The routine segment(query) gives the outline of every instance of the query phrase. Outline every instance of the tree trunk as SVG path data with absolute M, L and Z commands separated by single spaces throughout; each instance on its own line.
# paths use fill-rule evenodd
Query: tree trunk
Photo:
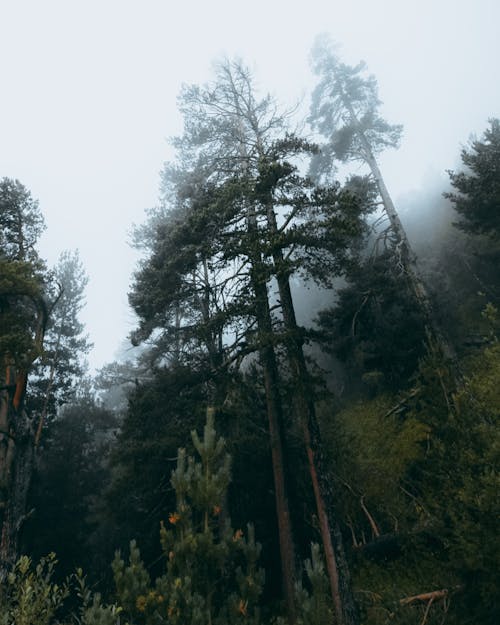
M 352 120 L 357 127 L 357 132 L 363 147 L 362 157 L 370 169 L 380 194 L 385 211 L 397 240 L 396 248 L 400 256 L 401 267 L 407 276 L 418 304 L 424 316 L 429 337 L 433 339 L 446 358 L 457 366 L 457 359 L 454 349 L 444 335 L 438 321 L 426 287 L 421 277 L 417 262 L 417 257 L 411 246 L 404 228 L 385 183 L 369 142 L 359 124 L 355 111 L 348 99 L 344 96 L 344 103 Z
M 318 518 L 321 538 L 324 550 L 332 598 L 334 605 L 337 625 L 356 625 L 359 621 L 356 606 L 352 595 L 349 570 L 335 508 L 335 494 L 333 490 L 333 481 L 327 469 L 315 407 L 312 388 L 303 350 L 303 340 L 296 319 L 288 275 L 281 250 L 273 251 L 273 257 L 285 328 L 287 333 L 286 347 L 294 384 L 294 404 L 297 417 L 301 423 Z M 273 237 L 278 232 L 275 211 L 270 202 L 267 208 L 267 220 L 270 233 Z
M 271 341 L 273 334 L 272 322 L 267 289 L 267 274 L 258 245 L 249 255 L 251 266 L 251 282 L 255 297 L 256 318 L 259 336 L 259 356 L 263 370 L 271 450 L 280 551 L 283 590 L 288 621 L 292 625 L 296 622 L 295 595 L 295 553 L 287 493 L 284 445 L 284 429 L 278 369 L 274 347 Z M 238 117 L 239 143 L 238 149 L 242 162 L 242 172 L 248 174 L 248 158 L 242 121 L 245 116 L 241 109 L 238 93 L 231 76 L 229 75 L 234 104 Z M 246 217 L 247 234 L 257 242 L 259 237 L 257 217 L 253 206 L 249 204 L 247 208 Z M 258 131 L 257 138 L 260 142 L 260 136 Z
M 280 551 L 284 595 L 288 619 L 290 624 L 295 623 L 296 617 L 294 594 L 295 590 L 295 557 L 290 515 L 287 495 L 284 447 L 284 430 L 283 419 L 279 389 L 279 375 L 274 348 L 270 341 L 272 334 L 272 326 L 266 282 L 261 277 L 264 273 L 261 266 L 261 262 L 254 259 L 252 270 L 252 284 L 255 294 L 256 302 L 256 313 L 260 345 L 259 352 L 260 360 L 263 370 L 271 450 Z
M 27 376 L 25 372 L 14 373 L 13 367 L 6 366 L 5 386 L 0 395 L 0 506 L 0 581 L 17 559 L 20 530 L 26 517 L 26 504 L 34 463 L 34 433 L 31 422 L 24 408 L 24 395 L 26 390 Z

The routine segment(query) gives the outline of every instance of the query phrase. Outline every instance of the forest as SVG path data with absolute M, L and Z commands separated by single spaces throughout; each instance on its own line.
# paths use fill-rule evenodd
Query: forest
M 378 155 L 399 145 L 404 128 L 381 117 L 377 82 L 364 63 L 346 65 L 328 37 L 317 39 L 310 58 L 315 83 L 306 120 L 259 90 L 252 71 L 239 59 L 217 61 L 210 82 L 184 85 L 177 101 L 184 131 L 171 141 L 176 155 L 161 171 L 159 203 L 133 231 L 133 246 L 142 253 L 128 291 L 137 326 L 130 336 L 134 358 L 110 363 L 90 376 L 85 360 L 92 346 L 81 318 L 88 278 L 78 252 L 67 250 L 51 268 L 36 249 L 45 221 L 37 200 L 19 180 L 3 177 L 0 189 L 0 625 L 362 625 L 493 625 L 500 622 L 498 575 L 500 568 L 499 480 L 500 352 L 500 120 L 495 119 L 463 148 L 438 207 L 416 206 L 411 217 L 400 215 L 379 167 Z M 418 221 L 420 208 L 426 236 L 413 240 L 410 221 Z

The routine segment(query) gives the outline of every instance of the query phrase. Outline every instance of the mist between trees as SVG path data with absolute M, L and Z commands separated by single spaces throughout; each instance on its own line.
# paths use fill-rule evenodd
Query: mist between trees
M 65 252 L 56 267 L 48 268 L 35 249 L 44 221 L 37 202 L 19 181 L 4 178 L 0 184 L 0 347 L 3 363 L 0 393 L 0 623 L 258 624 L 492 624 L 498 622 L 498 438 L 500 351 L 498 344 L 500 171 L 500 122 L 496 119 L 462 150 L 460 168 L 449 172 L 449 186 L 404 198 L 402 210 L 393 201 L 376 158 L 383 150 L 399 146 L 403 127 L 382 119 L 376 80 L 363 64 L 347 66 L 328 37 L 319 37 L 312 52 L 312 71 L 318 77 L 306 122 L 256 89 L 253 75 L 241 60 L 218 61 L 210 83 L 184 86 L 178 100 L 184 132 L 172 140 L 176 158 L 161 171 L 159 204 L 134 231 L 133 243 L 144 254 L 131 281 L 129 302 L 137 317 L 134 359 L 112 362 L 90 378 L 84 360 L 91 347 L 79 317 L 88 280 L 77 252 Z

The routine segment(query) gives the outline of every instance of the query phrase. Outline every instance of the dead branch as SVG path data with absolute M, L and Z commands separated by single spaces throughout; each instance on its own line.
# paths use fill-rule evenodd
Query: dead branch
M 19 531 L 24 523 L 30 519 L 34 514 L 35 512 L 35 508 L 32 508 L 31 510 L 22 516 L 20 518 L 17 522 L 16 525 L 17 531 Z
M 398 602 L 402 605 L 408 605 L 417 601 L 431 601 L 447 598 L 449 590 L 445 589 L 423 593 L 402 599 Z
M 426 608 L 424 612 L 423 618 L 420 625 L 425 625 L 429 612 L 429 611 L 434 600 L 434 597 L 428 601 Z
M 348 516 L 348 527 L 350 528 L 352 539 L 352 543 L 354 548 L 358 548 L 359 546 L 354 529 L 352 520 L 350 516 Z
M 368 292 L 364 298 L 359 308 L 353 317 L 351 327 L 351 335 L 354 339 L 355 334 L 357 318 L 368 301 L 371 294 L 371 292 Z
M 446 613 L 449 605 L 448 601 L 449 589 L 441 589 L 443 590 L 438 590 L 420 594 L 404 598 L 398 602 L 402 605 L 409 605 L 418 601 L 427 602 L 421 623 L 419 625 L 424 625 L 426 624 L 430 609 L 432 605 L 435 601 L 443 600 L 444 610 Z
M 394 413 L 398 411 L 403 406 L 411 399 L 415 397 L 420 391 L 420 388 L 416 388 L 413 390 L 397 404 L 392 408 L 384 415 L 384 419 L 390 416 Z
M 380 532 L 378 527 L 374 519 L 368 510 L 364 502 L 365 497 L 363 494 L 360 499 L 360 505 L 368 520 L 374 536 L 376 538 L 380 537 Z

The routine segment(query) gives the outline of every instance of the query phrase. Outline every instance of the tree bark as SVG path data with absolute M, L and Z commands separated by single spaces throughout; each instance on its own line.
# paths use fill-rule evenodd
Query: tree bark
M 26 516 L 26 504 L 34 463 L 34 433 L 31 422 L 24 408 L 24 396 L 26 391 L 27 377 L 26 372 L 22 371 L 15 372 L 13 366 L 6 366 L 5 380 L 7 388 L 0 393 L 0 529 L 0 581 L 18 558 L 19 534 Z
M 0 582 L 18 558 L 19 539 L 21 528 L 26 518 L 26 504 L 34 466 L 35 444 L 35 434 L 32 422 L 25 408 L 25 398 L 28 380 L 28 371 L 42 349 L 48 314 L 43 297 L 30 298 L 37 312 L 36 327 L 33 339 L 33 349 L 26 356 L 23 364 L 15 366 L 9 354 L 5 354 L 3 363 L 5 383 L 0 391 Z
M 255 293 L 256 315 L 259 334 L 259 352 L 260 360 L 263 370 L 269 430 L 279 537 L 280 552 L 284 595 L 288 619 L 290 624 L 295 623 L 296 615 L 294 594 L 295 590 L 295 556 L 289 507 L 287 494 L 284 445 L 284 429 L 281 403 L 278 367 L 274 350 L 271 340 L 273 332 L 266 282 L 262 277 L 265 273 L 259 258 L 253 258 L 252 263 L 252 285 Z M 250 229 L 255 224 L 250 223 Z
M 301 425 L 313 490 L 330 585 L 330 589 L 334 606 L 337 625 L 356 625 L 359 621 L 357 610 L 352 594 L 349 570 L 335 506 L 336 497 L 333 488 L 333 480 L 328 472 L 315 408 L 312 385 L 303 350 L 303 340 L 297 323 L 289 279 L 281 249 L 274 249 L 273 257 L 284 323 L 287 336 L 285 343 L 294 383 L 294 401 L 295 411 Z M 267 222 L 271 237 L 278 233 L 276 217 L 272 203 L 267 205 Z

